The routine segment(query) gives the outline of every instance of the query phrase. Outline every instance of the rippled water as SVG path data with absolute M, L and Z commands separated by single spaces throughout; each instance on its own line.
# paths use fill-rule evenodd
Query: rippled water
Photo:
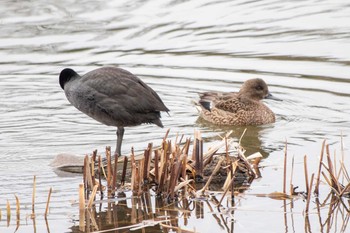
M 106 145 L 115 146 L 115 129 L 100 124 L 82 114 L 68 103 L 58 83 L 58 74 L 64 67 L 71 67 L 81 74 L 104 65 L 116 65 L 126 69 L 137 75 L 157 91 L 170 110 L 170 116 L 163 114 L 164 129 L 149 125 L 127 128 L 122 151 L 128 153 L 132 145 L 137 150 L 143 150 L 149 142 L 159 143 L 167 128 L 171 128 L 171 137 L 180 132 L 190 137 L 195 129 L 200 129 L 209 144 L 219 139 L 218 135 L 230 129 L 214 127 L 197 120 L 197 113 L 191 101 L 197 99 L 198 93 L 206 91 L 237 91 L 242 82 L 249 78 L 260 77 L 268 83 L 272 93 L 284 102 L 265 101 L 277 115 L 277 123 L 260 127 L 249 127 L 243 144 L 251 151 L 260 150 L 267 157 L 264 162 L 277 165 L 277 169 L 264 169 L 261 180 L 253 183 L 251 193 L 265 192 L 279 190 L 281 171 L 284 142 L 288 140 L 290 153 L 295 155 L 297 163 L 301 163 L 304 154 L 310 155 L 312 161 L 316 160 L 323 139 L 334 145 L 334 150 L 339 150 L 340 135 L 343 134 L 345 145 L 349 140 L 350 120 L 350 5 L 346 0 L 332 1 L 313 0 L 299 1 L 250 1 L 246 0 L 234 1 L 159 1 L 80 1 L 66 0 L 54 2 L 40 1 L 1 1 L 0 5 L 0 139 L 1 156 L 0 173 L 1 178 L 0 207 L 3 211 L 7 200 L 13 200 L 16 193 L 24 206 L 30 206 L 33 175 L 37 175 L 37 212 L 43 212 L 49 186 L 54 190 L 49 221 L 55 222 L 52 232 L 67 232 L 76 220 L 77 208 L 71 206 L 70 201 L 76 199 L 80 176 L 56 174 L 49 165 L 55 155 L 66 152 L 84 155 L 95 149 L 102 151 Z M 243 215 L 241 220 L 237 218 L 239 233 L 258 229 L 246 223 Z M 2 220 L 0 224 L 1 232 L 14 232 L 14 224 L 8 228 Z M 31 223 L 24 224 L 18 231 L 25 232 L 33 227 Z M 282 222 L 271 229 L 283 233 L 284 227 Z M 235 137 L 239 137 L 245 128 L 233 128 Z M 247 197 L 247 205 L 252 205 L 255 199 Z M 45 226 L 38 225 L 38 232 L 45 231 Z M 23 212 L 31 213 L 30 207 Z M 271 221 L 265 214 L 266 221 Z

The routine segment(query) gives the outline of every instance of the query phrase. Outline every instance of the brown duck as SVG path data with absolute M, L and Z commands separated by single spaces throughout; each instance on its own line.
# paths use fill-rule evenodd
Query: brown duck
M 265 99 L 272 99 L 279 100 L 271 95 L 265 82 L 261 79 L 257 78 L 258 79 L 251 79 L 244 82 L 239 92 L 231 92 L 227 93 L 217 92 L 207 92 L 200 94 L 200 99 L 197 105 L 200 115 L 205 120 L 218 125 L 261 125 L 275 122 L 275 114 L 260 100 Z

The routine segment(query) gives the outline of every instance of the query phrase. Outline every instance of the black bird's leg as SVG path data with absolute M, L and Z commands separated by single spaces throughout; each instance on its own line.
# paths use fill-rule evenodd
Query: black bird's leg
M 117 134 L 117 141 L 115 155 L 118 154 L 118 156 L 121 156 L 121 148 L 124 132 L 124 130 L 125 132 L 124 127 L 118 127 L 116 134 Z

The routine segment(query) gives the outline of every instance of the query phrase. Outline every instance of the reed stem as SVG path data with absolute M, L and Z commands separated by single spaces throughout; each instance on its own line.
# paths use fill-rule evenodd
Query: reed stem
M 36 188 L 36 176 L 34 176 L 33 182 L 33 186 L 32 201 L 32 216 L 34 219 L 35 215 L 35 204 Z
M 324 153 L 324 151 L 326 140 L 323 140 L 321 150 L 320 158 L 319 163 L 318 170 L 316 178 L 316 181 L 314 193 L 318 196 L 319 194 L 319 189 L 320 179 L 322 164 Z
M 21 221 L 20 220 L 20 206 L 19 197 L 18 199 L 17 195 L 15 195 L 16 203 L 16 212 L 17 222 Z M 0 219 L 1 221 L 1 216 Z
M 307 161 L 307 157 L 308 156 L 304 155 L 304 172 L 305 180 L 306 192 L 309 193 L 309 185 L 308 174 Z
M 84 184 L 79 184 L 79 208 L 80 210 L 84 210 L 85 208 L 85 201 L 84 188 Z
M 128 161 L 128 157 L 124 157 L 123 166 L 123 168 L 121 180 L 121 185 L 124 185 L 125 183 L 126 172 Z
M 287 166 L 287 140 L 285 141 L 284 156 L 284 166 L 283 181 L 283 193 L 286 194 L 286 182 Z
M 48 213 L 50 200 L 52 191 L 52 187 L 50 187 L 48 195 L 48 197 L 46 205 L 45 213 L 44 216 L 46 220 L 47 216 Z
M 112 187 L 112 195 L 114 198 L 116 189 L 117 177 L 117 171 L 118 167 L 117 169 L 118 163 L 118 156 L 114 155 L 114 167 L 113 172 Z

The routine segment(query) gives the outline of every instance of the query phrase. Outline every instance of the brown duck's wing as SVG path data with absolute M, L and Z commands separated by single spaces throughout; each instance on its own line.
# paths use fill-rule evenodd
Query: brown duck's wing
M 236 113 L 240 111 L 245 110 L 246 106 L 240 99 L 235 96 L 235 97 L 228 98 L 224 98 L 219 101 L 218 100 L 215 104 L 215 108 L 222 110 L 227 112 Z
M 199 95 L 200 97 L 199 104 L 207 110 L 210 111 L 214 107 L 216 107 L 216 104 L 221 102 L 224 101 L 228 100 L 237 96 L 237 93 L 233 92 L 226 93 L 222 92 L 204 92 Z

